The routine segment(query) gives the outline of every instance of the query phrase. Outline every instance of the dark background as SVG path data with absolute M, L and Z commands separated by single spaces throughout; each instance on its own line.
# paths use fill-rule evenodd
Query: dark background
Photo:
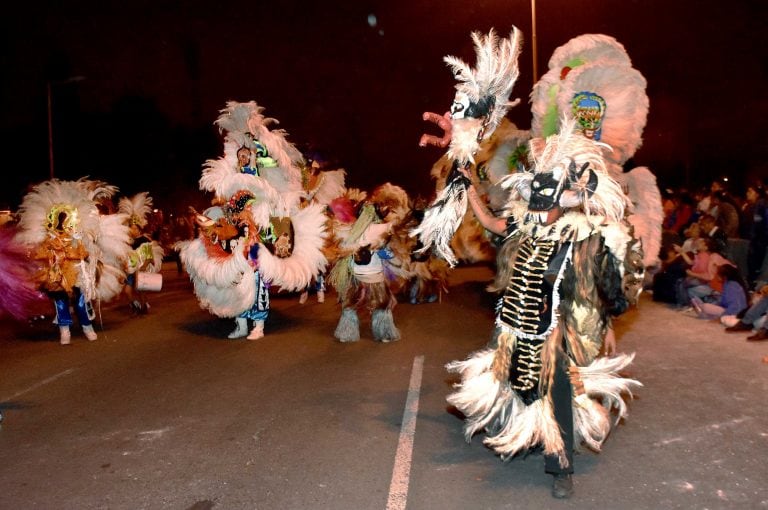
M 148 189 L 159 207 L 178 209 L 208 200 L 197 188 L 203 161 L 221 155 L 221 139 L 213 123 L 227 100 L 256 101 L 289 132 L 289 139 L 301 148 L 315 150 L 347 169 L 349 185 L 367 189 L 389 180 L 415 194 L 431 194 L 430 168 L 442 152 L 418 147 L 419 135 L 430 127 L 420 120 L 423 110 L 445 112 L 453 96 L 454 80 L 441 58 L 449 53 L 474 63 L 470 31 L 494 29 L 506 36 L 514 23 L 526 37 L 520 61 L 521 74 L 512 95 L 524 101 L 508 115 L 523 130 L 531 126 L 527 101 L 533 82 L 531 0 L 370 1 L 274 2 L 149 1 L 85 2 L 21 2 L 5 7 L 0 19 L 0 125 L 4 165 L 0 204 L 15 209 L 29 185 L 49 178 L 46 85 L 51 82 L 55 177 L 72 180 L 85 175 L 115 183 L 125 195 Z M 543 74 L 553 49 L 582 33 L 605 33 L 619 40 L 648 81 L 650 112 L 642 146 L 634 163 L 651 167 L 662 187 L 707 185 L 714 179 L 728 175 L 737 187 L 750 178 L 768 176 L 768 48 L 766 2 L 691 0 L 538 0 L 537 10 L 538 75 Z

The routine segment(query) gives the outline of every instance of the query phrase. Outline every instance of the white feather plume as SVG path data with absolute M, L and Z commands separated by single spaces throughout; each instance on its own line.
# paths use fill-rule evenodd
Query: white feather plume
M 142 228 L 146 226 L 148 222 L 148 217 L 152 211 L 153 200 L 147 191 L 135 194 L 133 197 L 121 197 L 118 203 L 118 211 L 127 215 L 130 220 Z
M 463 218 L 466 213 L 468 201 L 466 188 L 462 182 L 453 181 L 440 191 L 435 201 L 425 212 L 424 217 L 419 225 L 410 232 L 410 236 L 418 236 L 424 246 L 417 252 L 422 253 L 434 247 L 436 254 L 444 259 L 452 268 L 458 261 L 450 245 L 451 241 Z
M 202 308 L 219 317 L 235 317 L 252 306 L 256 295 L 256 289 L 253 271 L 241 250 L 234 246 L 232 257 L 222 258 L 213 258 L 209 256 L 205 244 L 202 239 L 198 238 L 193 240 L 181 241 L 174 245 L 174 249 L 178 251 L 182 262 L 192 281 L 195 294 Z

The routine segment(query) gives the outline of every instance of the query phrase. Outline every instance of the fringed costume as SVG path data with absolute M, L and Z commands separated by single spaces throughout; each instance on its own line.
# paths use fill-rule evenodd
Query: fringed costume
M 503 236 L 494 288 L 503 292 L 498 303 L 494 334 L 488 346 L 463 361 L 452 362 L 446 367 L 462 377 L 448 401 L 466 416 L 465 433 L 467 440 L 480 431 L 486 433 L 485 444 L 505 460 L 540 447 L 545 455 L 545 471 L 554 475 L 553 496 L 568 497 L 572 491 L 573 447 L 582 443 L 598 451 L 611 429 L 611 411 L 616 410 L 617 420 L 627 415 L 623 396 L 641 384 L 617 374 L 631 362 L 633 355 L 601 356 L 604 338 L 613 336 L 611 320 L 635 301 L 642 287 L 643 252 L 625 216 L 630 204 L 619 183 L 611 175 L 604 156 L 611 148 L 595 139 L 593 126 L 584 126 L 603 105 L 594 93 L 572 96 L 574 108 L 555 117 L 555 130 L 546 137 L 533 137 L 522 150 L 506 150 L 508 161 L 518 160 L 508 176 L 496 176 L 504 211 L 499 216 L 489 213 L 472 182 L 470 165 L 482 139 L 490 134 L 480 129 L 475 140 L 455 139 L 457 107 L 452 108 L 452 125 L 438 122 L 452 138 L 449 153 L 463 188 L 477 218 L 488 229 Z M 487 60 L 505 62 L 510 52 L 502 47 L 489 57 L 475 35 L 479 66 L 475 70 L 449 59 L 464 87 L 474 88 L 469 105 L 459 110 L 480 112 L 475 123 L 492 125 L 494 88 L 483 85 L 517 78 L 507 65 L 487 65 Z M 435 229 L 433 224 L 415 231 L 440 247 L 453 232 L 452 224 Z M 429 144 L 443 140 L 427 136 Z
M 359 215 L 349 230 L 345 232 L 340 247 L 341 256 L 329 274 L 329 283 L 337 290 L 342 306 L 342 314 L 333 335 L 341 342 L 352 342 L 360 339 L 359 310 L 365 310 L 371 314 L 371 328 L 374 339 L 383 342 L 400 340 L 400 333 L 394 322 L 393 310 L 397 303 L 394 289 L 402 286 L 409 276 L 408 270 L 404 262 L 408 260 L 399 241 L 407 233 L 399 231 L 399 227 L 408 217 L 410 210 L 406 193 L 402 188 L 387 183 L 374 190 L 369 200 L 361 204 Z

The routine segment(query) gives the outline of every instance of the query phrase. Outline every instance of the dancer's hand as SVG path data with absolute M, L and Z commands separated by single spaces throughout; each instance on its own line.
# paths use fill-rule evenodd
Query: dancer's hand
M 425 147 L 428 145 L 434 145 L 441 148 L 447 147 L 450 143 L 452 135 L 452 126 L 450 112 L 447 112 L 441 116 L 441 115 L 431 112 L 424 112 L 422 115 L 423 120 L 436 124 L 439 128 L 443 130 L 443 135 L 440 137 L 433 135 L 425 134 L 421 136 L 419 143 L 420 147 Z

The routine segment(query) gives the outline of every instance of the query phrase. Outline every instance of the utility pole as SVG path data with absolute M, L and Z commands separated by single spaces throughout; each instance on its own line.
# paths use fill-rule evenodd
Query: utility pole
M 537 45 L 536 22 L 536 0 L 531 0 L 531 12 L 532 34 L 532 56 L 533 64 L 532 68 L 533 76 L 533 85 L 535 86 L 537 82 L 538 78 L 537 53 Z

